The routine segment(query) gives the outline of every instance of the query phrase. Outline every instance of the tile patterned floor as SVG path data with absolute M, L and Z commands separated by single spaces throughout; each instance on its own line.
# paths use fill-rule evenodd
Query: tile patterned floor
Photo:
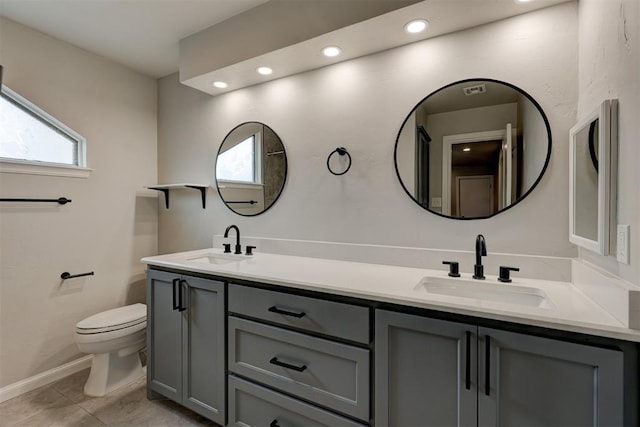
M 146 397 L 146 379 L 142 379 L 100 398 L 94 398 L 83 395 L 82 389 L 89 373 L 87 369 L 68 377 L 0 404 L 0 427 L 18 426 L 31 427 L 85 427 L 104 426 L 129 427 L 216 426 L 216 424 L 168 400 L 159 400 L 149 401 Z

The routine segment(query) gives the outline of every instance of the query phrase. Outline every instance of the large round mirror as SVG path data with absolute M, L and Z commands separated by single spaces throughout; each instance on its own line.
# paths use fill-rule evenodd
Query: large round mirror
M 281 194 L 285 183 L 287 171 L 287 159 L 284 145 L 276 133 L 267 125 L 257 122 L 248 122 L 239 125 L 229 132 L 223 141 L 217 154 L 215 177 L 218 191 L 226 206 L 234 212 L 241 215 L 250 216 L 258 215 L 271 207 Z
M 548 121 L 538 103 L 524 91 L 508 83 L 486 79 L 463 80 L 448 85 L 429 95 L 416 105 L 405 120 L 397 136 L 394 155 L 397 174 L 405 191 L 419 205 L 433 213 L 454 219 L 477 219 L 490 217 L 509 208 L 527 196 L 540 180 L 547 166 L 551 151 L 551 135 Z

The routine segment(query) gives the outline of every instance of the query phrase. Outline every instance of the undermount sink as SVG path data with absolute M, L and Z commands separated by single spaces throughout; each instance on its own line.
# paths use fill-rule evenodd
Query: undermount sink
M 246 257 L 242 255 L 224 254 L 206 254 L 197 257 L 191 258 L 186 259 L 186 261 L 193 262 L 209 264 L 224 264 L 236 262 L 240 262 L 246 259 Z
M 414 290 L 434 294 L 451 296 L 484 301 L 490 301 L 531 307 L 548 308 L 553 308 L 554 306 L 543 290 L 537 288 L 510 284 L 494 283 L 489 283 L 477 280 L 469 280 L 438 277 L 425 277 L 415 286 Z

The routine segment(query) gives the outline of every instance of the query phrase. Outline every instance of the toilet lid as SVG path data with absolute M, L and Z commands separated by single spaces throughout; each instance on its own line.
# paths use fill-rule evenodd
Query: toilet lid
M 103 332 L 115 329 L 120 329 L 135 325 L 146 321 L 146 305 L 139 303 L 109 310 L 91 316 L 77 323 L 76 328 L 79 333 L 94 333 Z

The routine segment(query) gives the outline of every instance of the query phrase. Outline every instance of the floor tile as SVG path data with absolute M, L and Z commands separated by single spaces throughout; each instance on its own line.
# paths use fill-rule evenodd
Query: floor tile
M 102 422 L 76 405 L 55 408 L 49 408 L 42 411 L 17 423 L 11 425 L 11 427 L 101 427 L 106 425 Z
M 46 386 L 9 400 L 0 404 L 0 427 L 8 426 L 38 414 L 46 409 L 59 408 L 73 406 L 74 402 L 67 398 L 50 386 Z
M 99 427 L 103 426 L 118 427 L 163 427 L 216 426 L 216 424 L 168 399 L 149 401 L 146 396 L 146 378 L 141 379 L 101 397 L 84 396 L 83 387 L 89 373 L 88 368 L 54 383 L 0 404 L 0 427 Z
M 90 367 L 60 380 L 50 385 L 57 391 L 74 402 L 78 403 L 92 398 L 84 394 L 83 389 L 90 372 Z

